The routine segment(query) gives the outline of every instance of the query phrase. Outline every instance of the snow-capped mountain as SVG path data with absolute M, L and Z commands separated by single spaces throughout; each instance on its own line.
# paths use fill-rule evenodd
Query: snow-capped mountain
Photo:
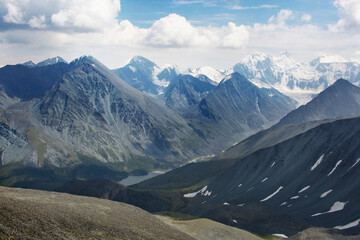
M 189 74 L 197 78 L 205 76 L 212 80 L 217 86 L 225 77 L 234 72 L 238 72 L 248 79 L 254 84 L 260 88 L 266 89 L 275 89 L 297 101 L 298 105 L 302 105 L 307 103 L 323 90 L 334 83 L 338 79 L 342 78 L 347 80 L 355 85 L 360 86 L 360 63 L 357 61 L 348 61 L 340 56 L 334 56 L 326 55 L 320 56 L 308 63 L 303 63 L 297 62 L 289 53 L 284 52 L 277 56 L 273 56 L 263 53 L 258 52 L 245 57 L 233 67 L 227 70 L 219 70 L 209 66 L 204 66 L 196 68 L 188 68 L 184 70 L 180 70 L 176 67 L 171 65 L 166 65 L 162 67 L 141 56 L 136 56 L 125 66 L 121 68 L 113 70 L 119 77 L 132 86 L 141 91 L 149 93 L 153 95 L 160 95 L 165 92 L 171 81 L 179 74 Z
M 38 67 L 52 65 L 60 62 L 65 63 L 67 63 L 64 59 L 58 56 L 56 57 L 47 59 L 38 63 L 36 66 Z
M 217 83 L 220 83 L 223 79 L 227 75 L 232 73 L 232 70 L 225 71 L 223 70 L 218 70 L 210 66 L 203 66 L 205 67 L 193 68 L 189 68 L 188 70 L 188 74 L 195 76 L 193 77 L 198 77 L 202 75 L 204 75 L 208 77 L 210 79 Z
M 171 79 L 178 75 L 176 67 L 170 65 L 166 65 L 162 67 L 159 66 L 153 62 L 143 57 L 139 56 L 134 56 L 126 66 L 113 70 L 113 72 L 131 86 L 141 91 L 154 95 L 158 95 L 164 92 L 164 90 L 170 83 Z
M 49 58 L 40 62 L 36 64 L 35 63 L 31 61 L 27 61 L 27 62 L 20 64 L 29 67 L 40 67 L 52 65 L 59 63 L 67 63 L 67 61 L 62 58 L 58 56 L 57 57 L 51 58 Z
M 272 87 L 296 100 L 300 104 L 304 104 L 311 100 L 314 96 L 335 82 L 338 78 L 343 78 L 351 82 L 356 85 L 360 85 L 360 64 L 356 62 L 347 62 L 344 58 L 337 56 L 323 56 L 319 57 L 307 64 L 297 62 L 287 53 L 285 52 L 275 57 L 262 53 L 257 53 L 247 56 L 239 63 L 234 66 L 233 70 L 243 75 L 259 87 Z
M 218 70 L 210 66 L 206 66 L 197 68 L 188 68 L 180 70 L 177 66 L 167 64 L 163 66 L 159 66 L 155 63 L 141 56 L 134 56 L 129 62 L 126 66 L 113 70 L 113 72 L 134 88 L 152 95 L 160 95 L 164 93 L 166 89 L 174 78 L 181 74 L 184 75 L 191 75 L 202 80 L 211 80 L 211 84 L 216 85 L 227 75 L 232 73 L 232 69 L 226 71 L 224 70 Z M 205 75 L 208 79 L 202 79 Z

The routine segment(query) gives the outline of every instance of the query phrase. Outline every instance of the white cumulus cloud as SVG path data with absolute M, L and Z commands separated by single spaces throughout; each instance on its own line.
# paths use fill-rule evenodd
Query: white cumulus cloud
M 360 29 L 360 1 L 358 0 L 335 0 L 334 2 L 334 6 L 338 8 L 339 12 L 340 19 L 338 21 L 335 25 L 329 25 L 329 29 L 333 31 L 348 31 L 346 30 L 355 31 L 359 31 Z
M 245 45 L 249 38 L 249 34 L 244 26 L 237 26 L 233 23 L 228 23 L 228 25 L 219 28 L 211 27 L 198 27 L 194 26 L 185 18 L 176 14 L 171 14 L 156 21 L 150 28 L 144 40 L 144 43 L 154 46 L 161 47 L 214 47 L 235 48 L 239 48 Z
M 113 24 L 120 10 L 120 0 L 68 0 L 66 1 L 61 1 L 60 6 L 60 10 L 56 12 L 51 15 L 51 22 L 56 25 L 62 27 L 73 27 L 93 29 L 100 29 L 108 26 Z
M 10 0 L 6 1 L 0 1 L 0 5 L 6 10 L 6 14 L 3 17 L 3 21 L 7 23 L 22 24 L 26 24 L 33 28 L 58 27 L 65 27 L 69 29 L 74 28 L 79 31 L 83 30 L 87 31 L 92 30 L 99 30 L 112 24 L 116 23 L 115 17 L 116 18 L 120 10 L 120 0 L 49 0 L 45 1 L 41 0 Z
M 42 16 L 33 16 L 28 22 L 29 26 L 33 28 L 45 28 L 46 26 L 46 19 L 45 15 L 40 15 Z
M 24 22 L 24 15 L 21 8 L 20 3 L 19 1 L 8 1 L 10 2 L 5 2 L 3 3 L 5 8 L 7 9 L 7 13 L 3 17 L 4 22 L 11 23 L 19 24 L 23 24 Z

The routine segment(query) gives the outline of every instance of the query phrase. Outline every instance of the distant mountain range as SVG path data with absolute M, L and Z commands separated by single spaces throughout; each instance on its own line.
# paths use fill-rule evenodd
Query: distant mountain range
M 234 66 L 233 70 L 240 73 L 259 86 L 272 87 L 296 100 L 301 104 L 304 104 L 311 100 L 314 96 L 333 84 L 336 80 L 342 78 L 346 79 L 355 85 L 360 86 L 360 64 L 357 62 L 347 62 L 343 59 L 339 57 L 323 56 L 319 57 L 307 64 L 297 62 L 286 52 L 277 57 L 273 57 L 260 52 L 246 57 L 239 63 Z
M 23 65 L 29 67 L 40 67 L 52 65 L 59 63 L 68 63 L 64 59 L 58 56 L 56 57 L 47 59 L 36 64 L 34 62 L 30 61 L 26 62 L 20 65 Z
M 319 93 L 331 85 L 337 80 L 341 78 L 345 79 L 357 86 L 360 86 L 360 64 L 357 62 L 350 62 L 340 57 L 334 56 L 321 56 L 307 63 L 297 63 L 286 51 L 278 56 L 271 56 L 264 53 L 257 53 L 247 56 L 231 68 L 226 70 L 218 70 L 210 66 L 205 66 L 197 68 L 190 68 L 186 70 L 180 70 L 175 66 L 168 66 L 161 68 L 151 61 L 139 56 L 133 58 L 125 67 L 113 71 L 121 77 L 132 86 L 140 90 L 153 94 L 159 94 L 163 93 L 163 89 L 169 84 L 172 78 L 179 74 L 189 74 L 195 77 L 204 75 L 215 82 L 220 83 L 225 77 L 233 72 L 238 72 L 260 88 L 265 88 L 269 89 L 273 88 L 297 101 L 298 105 L 302 105 L 308 102 Z M 139 84 L 139 79 L 144 79 L 140 75 L 146 75 L 146 81 Z M 166 69 L 166 74 L 159 75 Z M 152 85 L 147 88 L 147 84 Z

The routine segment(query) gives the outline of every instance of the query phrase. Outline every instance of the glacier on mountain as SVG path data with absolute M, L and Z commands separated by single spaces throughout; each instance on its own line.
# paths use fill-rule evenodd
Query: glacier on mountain
M 313 60 L 309 63 L 297 63 L 286 51 L 277 56 L 273 57 L 264 53 L 256 53 L 245 57 L 237 64 L 233 68 L 233 72 L 238 72 L 243 75 L 252 82 L 259 87 L 272 87 L 297 101 L 299 105 L 303 105 L 312 99 L 316 95 L 335 82 L 338 78 L 343 78 L 348 80 L 359 87 L 360 81 L 360 64 L 357 62 L 349 62 L 345 59 L 339 56 L 321 56 Z

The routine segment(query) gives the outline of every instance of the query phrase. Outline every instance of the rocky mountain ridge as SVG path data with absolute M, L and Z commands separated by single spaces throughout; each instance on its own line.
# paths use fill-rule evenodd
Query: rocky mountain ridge
M 149 82 L 158 83 L 149 91 L 130 83 L 131 85 L 140 90 L 143 90 L 152 94 L 161 94 L 175 76 L 179 74 L 189 74 L 195 77 L 202 75 L 206 76 L 215 82 L 220 83 L 223 78 L 234 72 L 238 72 L 260 88 L 273 88 L 297 101 L 299 106 L 308 102 L 318 94 L 329 86 L 333 84 L 337 79 L 342 78 L 346 79 L 355 85 L 360 87 L 360 63 L 356 62 L 348 61 L 338 56 L 320 56 L 316 58 L 308 63 L 303 63 L 297 62 L 289 53 L 284 52 L 277 56 L 272 56 L 261 52 L 257 52 L 245 57 L 231 68 L 224 70 L 218 70 L 210 66 L 206 66 L 181 70 L 175 66 L 166 66 L 171 70 L 171 74 L 163 77 L 158 81 L 158 74 L 165 68 L 159 68 L 156 64 L 142 57 L 134 57 L 129 64 L 122 69 L 122 75 L 125 79 L 130 78 L 139 82 L 140 78 L 132 76 L 128 77 L 126 71 L 131 72 L 128 68 L 137 69 L 139 72 L 145 70 Z M 135 62 L 151 62 L 153 67 L 145 67 Z

